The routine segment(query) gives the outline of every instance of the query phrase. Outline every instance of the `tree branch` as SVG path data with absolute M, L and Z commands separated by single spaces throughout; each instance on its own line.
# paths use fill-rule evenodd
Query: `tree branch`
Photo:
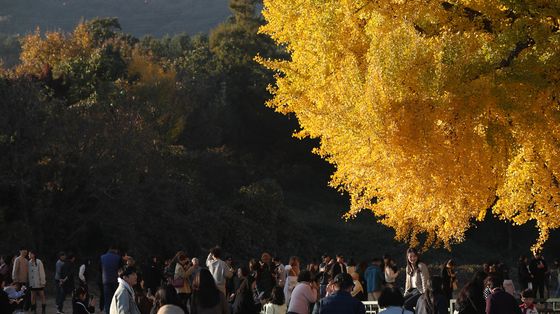
M 507 58 L 502 60 L 499 65 L 497 69 L 499 69 L 510 66 L 514 59 L 518 57 L 522 51 L 534 45 L 536 43 L 535 42 L 532 38 L 528 37 L 527 39 L 521 42 L 518 42 L 515 47 L 510 53 Z

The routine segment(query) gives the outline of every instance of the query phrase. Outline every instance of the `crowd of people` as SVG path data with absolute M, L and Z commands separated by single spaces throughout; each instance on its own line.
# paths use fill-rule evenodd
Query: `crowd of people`
M 551 273 L 544 258 L 537 253 L 531 260 L 521 256 L 517 269 L 520 294 L 516 290 L 507 267 L 499 262 L 485 263 L 472 279 L 459 290 L 456 267 L 453 260 L 447 261 L 433 276 L 434 268 L 430 269 L 421 259 L 418 251 L 412 248 L 406 252 L 406 266 L 399 268 L 395 260 L 388 255 L 358 264 L 351 260 L 347 262 L 341 253 L 332 258 L 328 253 L 323 255 L 320 262 L 311 262 L 304 267 L 298 257 L 290 257 L 287 264 L 265 252 L 257 259 L 250 259 L 246 265 L 236 265 L 230 257 L 223 257 L 221 247 L 212 248 L 205 260 L 190 257 L 183 251 L 177 252 L 174 257 L 162 263 L 156 255 L 140 268 L 133 256 L 120 252 L 113 246 L 99 259 L 98 279 L 94 290 L 88 277 L 92 266 L 91 260 L 84 260 L 78 263 L 75 254 L 60 252 L 54 268 L 54 284 L 56 292 L 56 313 L 63 313 L 68 309 L 77 314 L 93 314 L 97 310 L 109 314 L 277 314 L 360 314 L 365 313 L 364 301 L 377 301 L 382 314 L 449 314 L 450 300 L 456 296 L 456 314 L 509 314 L 513 313 L 538 314 L 535 300 L 545 299 L 545 287 L 549 296 L 560 295 L 560 277 L 557 260 L 554 268 L 557 278 L 556 292 L 552 293 L 547 281 Z M 46 313 L 45 288 L 47 284 L 44 265 L 35 252 L 23 249 L 11 260 L 0 256 L 0 314 L 17 312 Z M 99 291 L 99 298 L 94 295 L 93 290 Z M 404 286 L 400 285 L 399 278 L 404 279 Z

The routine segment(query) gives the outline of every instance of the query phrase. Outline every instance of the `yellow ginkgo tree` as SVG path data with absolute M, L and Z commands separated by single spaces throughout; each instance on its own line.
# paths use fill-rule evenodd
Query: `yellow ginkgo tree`
M 538 250 L 548 238 L 550 230 L 560 226 L 560 2 L 544 0 L 521 1 L 511 0 L 404 1 L 396 0 L 265 0 L 263 14 L 267 22 L 261 29 L 291 54 L 289 60 L 257 60 L 277 73 L 276 85 L 270 88 L 274 96 L 267 104 L 283 114 L 294 113 L 302 127 L 296 136 L 319 138 L 321 143 L 316 152 L 337 167 L 330 184 L 350 194 L 351 204 L 347 217 L 352 217 L 362 210 L 370 210 L 386 225 L 395 229 L 397 238 L 416 244 L 420 234 L 427 234 L 426 244 L 451 244 L 463 241 L 465 232 L 475 220 L 482 220 L 489 209 L 495 215 L 516 225 L 534 221 L 540 233 L 533 250 Z

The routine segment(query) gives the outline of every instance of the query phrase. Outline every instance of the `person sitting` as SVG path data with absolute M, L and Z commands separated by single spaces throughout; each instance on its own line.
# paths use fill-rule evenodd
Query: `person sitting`
M 21 284 L 22 283 L 16 282 L 11 282 L 13 283 L 3 289 L 6 294 L 7 294 L 9 301 L 14 307 L 13 311 L 19 311 L 23 312 L 23 302 L 25 295 L 26 291 L 26 287 Z
M 394 286 L 388 286 L 382 290 L 381 294 L 378 301 L 379 307 L 383 309 L 379 314 L 414 314 L 410 310 L 403 309 L 404 301 L 404 296 L 398 288 Z
M 23 298 L 25 295 L 26 287 L 21 284 L 22 283 L 17 282 L 13 282 L 13 283 L 4 288 L 4 290 L 7 294 L 9 298 L 9 299 L 16 300 Z
M 352 277 L 346 273 L 341 273 L 335 276 L 333 283 L 327 290 L 333 290 L 331 291 L 327 291 L 328 296 L 322 299 L 318 304 L 319 314 L 366 314 L 364 304 L 355 298 L 352 297 L 351 292 L 354 286 Z
M 8 295 L 4 289 L 6 280 L 4 276 L 0 274 L 0 313 L 11 313 L 14 311 L 16 307 L 23 299 L 15 300 L 9 298 Z
M 95 301 L 92 297 L 88 303 L 88 292 L 85 287 L 81 286 L 74 291 L 73 308 L 73 314 L 91 314 L 95 313 Z

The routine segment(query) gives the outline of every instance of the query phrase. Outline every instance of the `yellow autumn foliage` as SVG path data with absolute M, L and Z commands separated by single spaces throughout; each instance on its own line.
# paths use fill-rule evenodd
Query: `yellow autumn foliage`
M 475 220 L 482 220 L 489 209 L 501 219 L 520 225 L 533 220 L 541 233 L 532 250 L 541 249 L 551 230 L 560 226 L 560 31 L 560 1 L 462 0 L 452 1 L 352 0 L 265 0 L 263 14 L 268 23 L 260 29 L 287 49 L 291 56 L 289 60 L 257 60 L 277 73 L 276 86 L 270 88 L 275 97 L 267 104 L 283 114 L 295 113 L 302 129 L 297 135 L 321 139 L 317 153 L 337 167 L 330 184 L 350 193 L 351 205 L 346 217 L 350 218 L 363 209 L 371 210 L 386 225 L 395 229 L 397 239 L 417 244 L 419 234 L 427 234 L 426 245 L 452 244 L 463 241 L 465 232 Z
M 91 36 L 87 31 L 87 27 L 84 23 L 80 23 L 72 33 L 65 34 L 65 33 L 56 31 L 46 32 L 43 37 L 38 28 L 35 32 L 24 37 L 22 41 L 22 51 L 20 55 L 20 64 L 15 71 L 20 74 L 27 74 L 40 75 L 44 69 L 45 64 L 51 66 L 55 77 L 59 75 L 61 70 L 59 67 L 65 59 L 81 57 L 85 59 L 89 57 L 95 50 Z

